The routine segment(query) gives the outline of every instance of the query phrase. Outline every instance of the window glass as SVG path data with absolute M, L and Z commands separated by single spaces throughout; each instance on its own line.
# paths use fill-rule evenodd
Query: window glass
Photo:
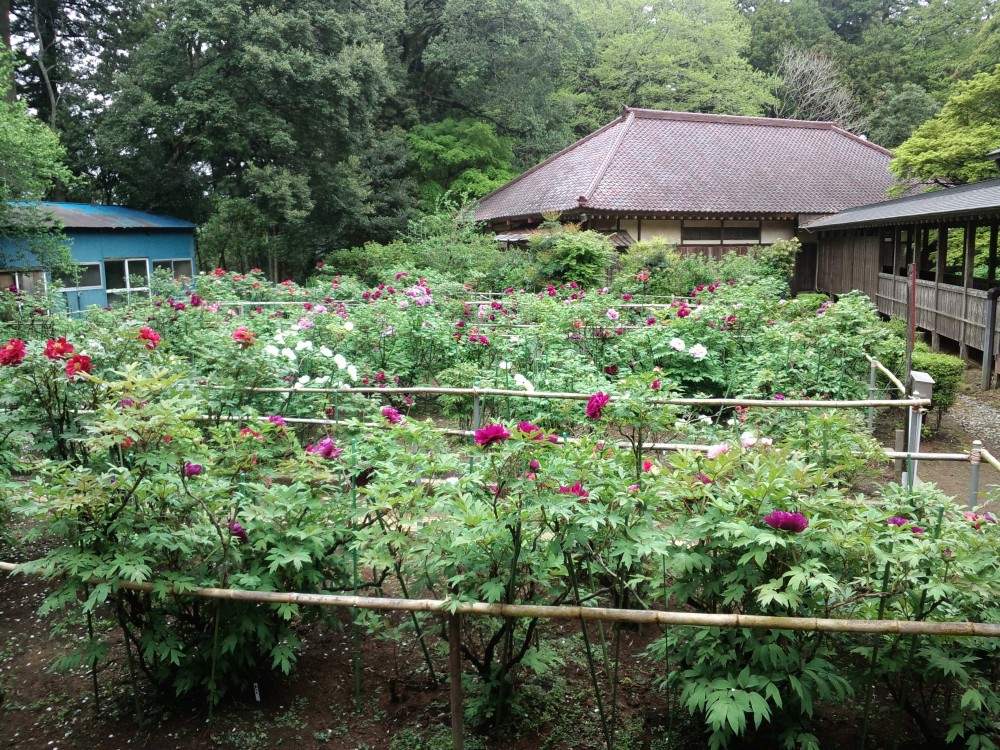
M 76 266 L 72 272 L 61 274 L 54 273 L 52 281 L 55 288 L 60 289 L 97 288 L 102 287 L 100 265 L 96 264 L 81 264 Z
M 109 289 L 125 289 L 127 284 L 126 267 L 126 260 L 104 260 L 105 269 L 106 287 Z
M 690 224 L 686 221 L 682 227 L 682 242 L 721 242 L 722 235 L 721 232 L 722 228 L 720 222 L 715 222 L 714 225 L 707 222 L 699 222 L 696 224 Z
M 722 233 L 723 240 L 728 241 L 741 241 L 755 243 L 760 243 L 760 226 L 727 226 L 723 226 Z
M 148 285 L 148 264 L 146 259 L 131 259 L 127 261 L 129 276 L 133 283 L 130 285 L 133 287 L 140 286 L 144 287 Z

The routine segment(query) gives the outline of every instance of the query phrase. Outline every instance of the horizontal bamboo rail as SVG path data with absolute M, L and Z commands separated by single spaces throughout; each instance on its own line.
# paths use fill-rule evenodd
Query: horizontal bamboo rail
M 994 468 L 1000 471 L 1000 461 L 985 449 L 980 450 L 980 456 L 982 460 L 989 464 Z
M 495 604 L 449 600 L 382 598 L 345 595 L 256 591 L 202 587 L 179 591 L 170 585 L 166 590 L 175 595 L 273 604 L 285 603 L 385 611 L 429 612 L 478 616 L 640 623 L 675 627 L 680 626 L 787 630 L 811 632 L 835 632 L 980 637 L 1000 638 L 1000 624 L 965 622 L 836 619 L 825 618 L 702 613 L 591 607 L 514 604 Z M 121 588 L 149 593 L 154 590 L 154 583 L 119 580 L 113 583 Z M 9 573 L 18 572 L 20 565 L 0 561 L 0 569 Z M 95 585 L 109 582 L 91 578 L 88 583 Z
M 483 388 L 460 388 L 425 386 L 382 388 L 369 386 L 335 388 L 218 386 L 205 386 L 211 390 L 238 390 L 247 392 L 276 393 L 381 394 L 385 395 L 404 394 L 460 395 L 473 396 L 490 396 L 589 401 L 593 394 L 514 390 Z M 691 406 L 746 406 L 776 408 L 849 408 L 930 406 L 931 400 L 913 398 L 903 399 L 825 400 L 797 399 L 697 398 L 672 398 L 668 399 L 651 399 L 651 403 L 662 405 Z M 612 395 L 611 400 L 617 399 Z

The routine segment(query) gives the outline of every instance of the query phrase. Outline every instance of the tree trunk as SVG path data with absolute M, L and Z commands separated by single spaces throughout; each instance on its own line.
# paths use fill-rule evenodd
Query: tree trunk
M 10 0 L 0 0 L 0 47 L 7 50 L 11 50 Z M 13 71 L 11 69 L 10 79 L 5 90 L 4 99 L 8 102 L 13 102 L 15 99 L 15 89 Z

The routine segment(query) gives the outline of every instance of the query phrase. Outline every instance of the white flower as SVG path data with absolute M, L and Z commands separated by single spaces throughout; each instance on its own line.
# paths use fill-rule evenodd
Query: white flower
M 689 354 L 696 360 L 701 360 L 705 358 L 708 354 L 708 350 L 703 345 L 699 344 L 692 345 L 689 350 Z
M 681 339 L 676 337 L 671 339 L 669 343 L 670 347 L 677 351 L 684 351 L 686 347 L 685 342 Z
M 296 387 L 302 387 L 310 382 L 310 376 L 304 375 L 297 379 L 296 383 Z
M 319 348 L 320 354 L 328 358 L 335 356 L 332 351 L 324 345 Z
M 356 367 L 352 364 L 347 367 L 347 372 L 352 381 L 355 382 L 358 380 L 358 372 Z
M 345 321 L 344 326 L 345 330 L 350 331 L 354 330 L 354 326 L 353 322 L 349 321 Z
M 263 351 L 267 354 L 271 356 L 279 356 L 280 352 L 276 346 L 270 344 L 265 346 Z
M 741 443 L 744 448 L 749 448 L 755 445 L 759 441 L 753 434 L 748 431 L 741 434 Z
M 772 446 L 774 441 L 770 438 L 764 437 L 765 438 L 760 438 L 760 442 L 759 440 L 761 446 Z
M 502 370 L 510 370 L 512 367 L 511 363 L 504 361 L 500 361 L 498 364 L 498 368 Z
M 339 353 L 333 356 L 334 362 L 340 371 L 347 368 L 347 362 L 344 356 Z
M 277 331 L 274 337 L 274 341 L 279 345 L 284 345 L 285 341 L 283 333 L 281 331 Z
M 286 347 L 281 350 L 280 354 L 286 357 L 289 361 L 293 362 L 298 358 L 294 351 L 287 347 Z
M 306 340 L 302 340 L 297 343 L 295 347 L 295 351 L 311 350 L 313 347 L 313 342 Z
M 515 384 L 523 388 L 529 392 L 534 392 L 535 389 L 532 383 L 522 374 L 518 373 L 519 374 L 515 374 L 513 379 Z
M 330 376 L 322 376 L 316 378 L 313 382 L 314 385 L 319 386 L 324 385 L 331 379 Z
M 701 415 L 698 417 L 699 421 L 700 421 L 706 424 L 710 424 L 712 423 L 712 419 L 710 416 L 706 415 Z

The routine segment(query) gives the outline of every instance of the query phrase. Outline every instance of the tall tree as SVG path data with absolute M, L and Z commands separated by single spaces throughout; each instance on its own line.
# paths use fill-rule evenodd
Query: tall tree
M 949 186 L 996 177 L 996 166 L 984 156 L 1000 147 L 1000 65 L 991 73 L 981 73 L 967 81 L 959 83 L 938 114 L 918 128 L 896 151 L 890 169 L 902 181 L 913 181 Z
M 829 28 L 818 0 L 762 0 L 746 12 L 751 31 L 747 59 L 755 69 L 768 73 L 776 73 L 782 61 L 787 48 L 819 50 L 832 54 L 845 43 Z
M 592 123 L 606 121 L 618 113 L 623 105 L 689 111 L 758 115 L 774 102 L 767 76 L 752 69 L 742 55 L 749 45 L 749 25 L 729 0 L 588 0 L 585 17 L 597 35 L 598 58 L 595 65 L 580 72 L 576 86 L 591 113 Z
M 817 50 L 786 48 L 778 71 L 781 81 L 779 88 L 779 105 L 776 111 L 780 116 L 806 120 L 831 121 L 852 132 L 861 132 L 866 124 L 858 103 L 842 78 L 839 67 L 834 59 Z
M 29 114 L 24 103 L 8 101 L 6 94 L 12 65 L 8 51 L 0 51 L 0 235 L 5 239 L 0 245 L 0 268 L 18 267 L 25 258 L 23 251 L 29 250 L 42 266 L 59 267 L 68 264 L 69 255 L 58 229 L 38 204 L 56 184 L 68 182 L 72 176 L 62 162 L 64 152 L 55 133 Z
M 109 199 L 217 225 L 223 220 L 233 231 L 206 231 L 208 240 L 243 234 L 257 238 L 252 255 L 237 260 L 263 266 L 279 256 L 291 269 L 303 269 L 343 232 L 345 226 L 373 211 L 372 185 L 360 158 L 372 140 L 372 122 L 390 88 L 382 47 L 371 38 L 361 16 L 347 0 L 176 0 L 158 7 L 154 31 L 131 56 L 115 96 L 97 132 L 101 183 Z M 223 243 L 202 245 L 218 261 L 233 262 Z

